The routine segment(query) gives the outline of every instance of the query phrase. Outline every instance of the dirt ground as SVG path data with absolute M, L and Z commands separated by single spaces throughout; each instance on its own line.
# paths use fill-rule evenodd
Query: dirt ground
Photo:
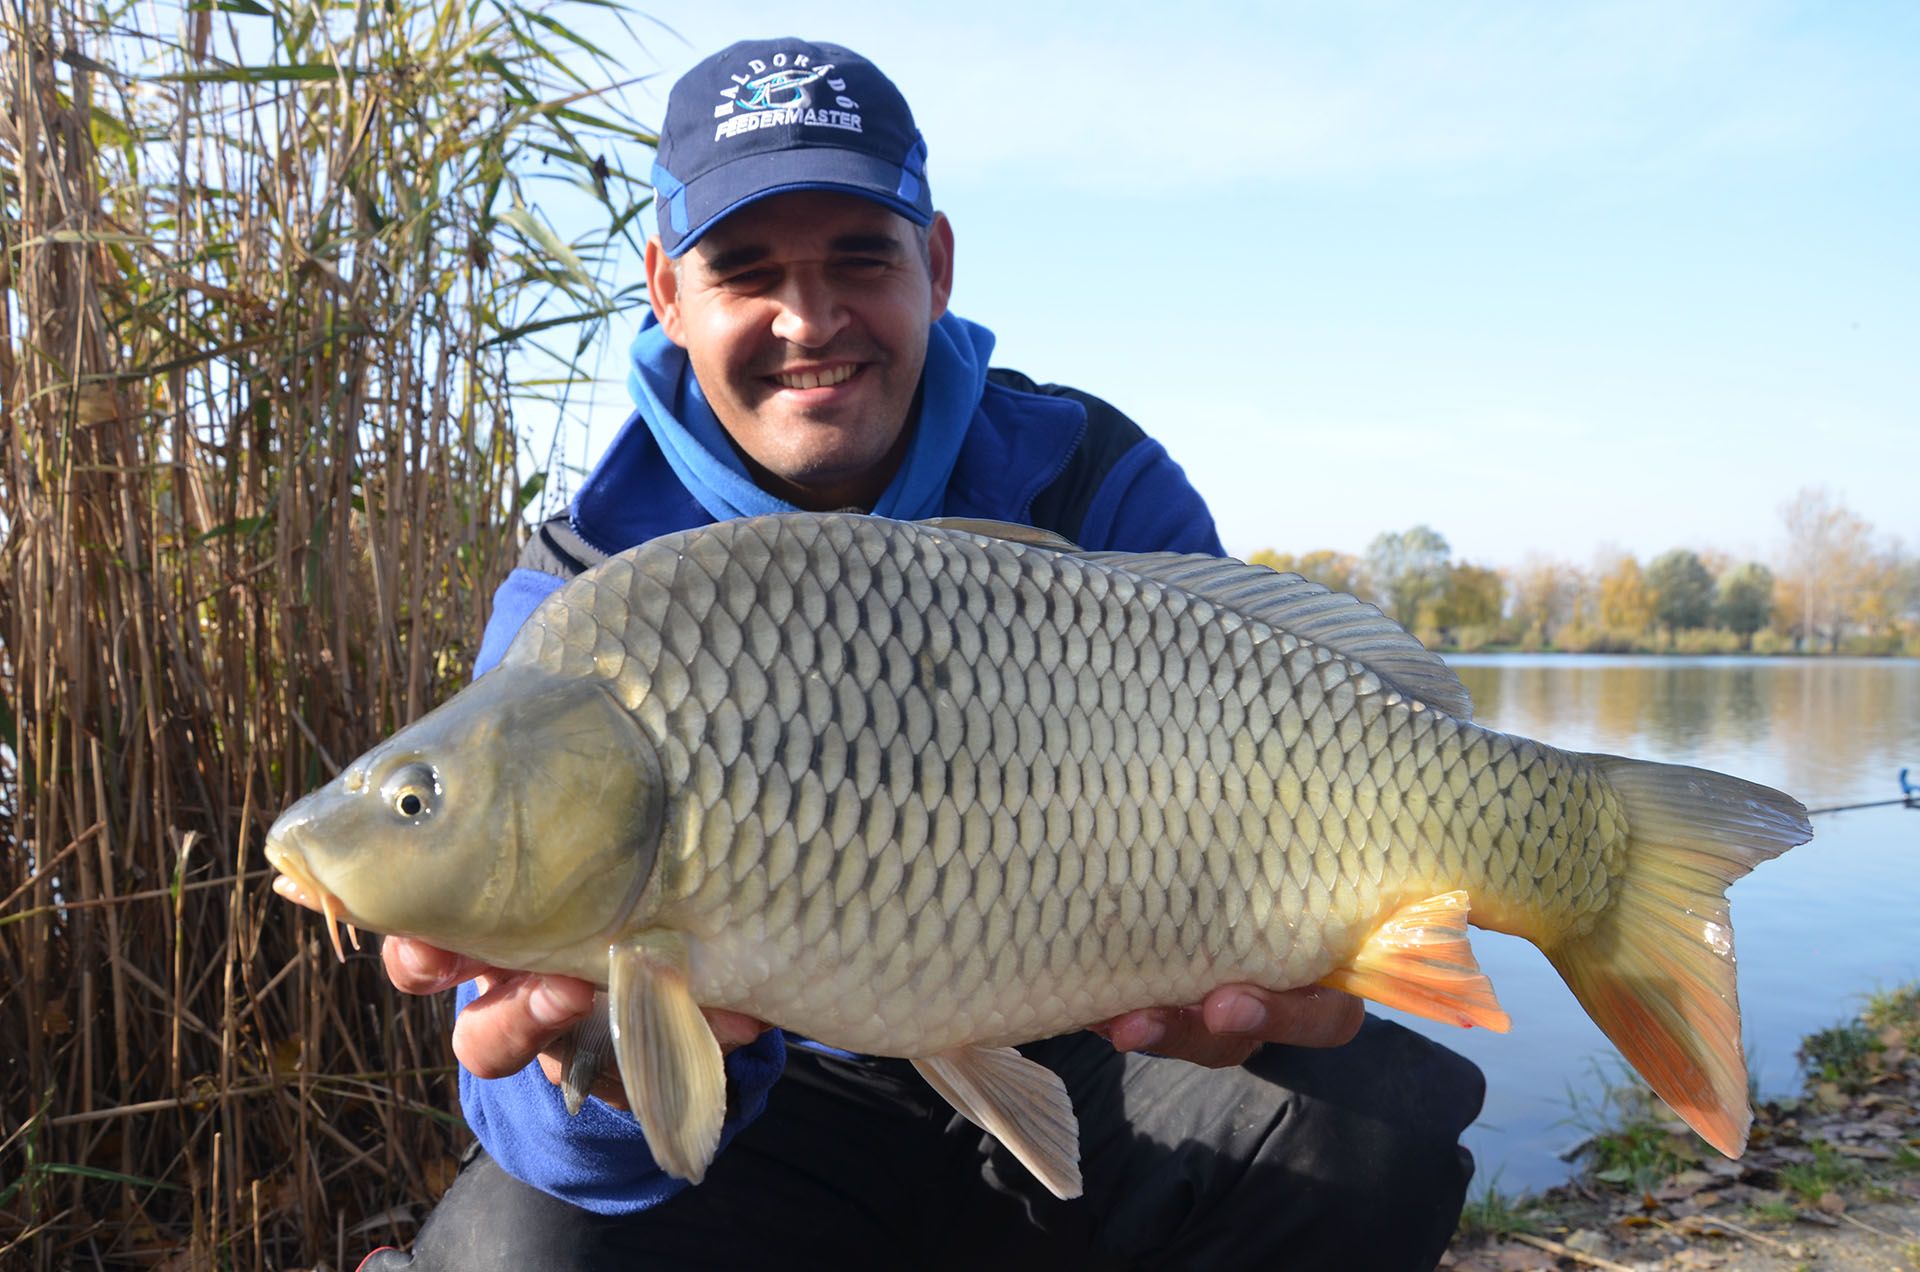
M 1679 1214 L 1665 1204 L 1640 1213 L 1622 1214 L 1606 1202 L 1570 1207 L 1558 1221 L 1541 1221 L 1536 1232 L 1489 1239 L 1464 1237 L 1443 1259 L 1441 1267 L 1458 1272 L 1544 1272 L 1591 1268 L 1659 1272 L 1692 1272 L 1699 1269 L 1765 1272 L 1920 1272 L 1920 1198 L 1905 1196 L 1889 1200 L 1852 1202 L 1838 1214 L 1809 1210 L 1788 1221 L 1745 1213 L 1739 1203 L 1727 1201 Z
M 1810 1077 L 1803 1097 L 1759 1106 L 1747 1154 L 1735 1162 L 1718 1157 L 1663 1114 L 1635 1128 L 1589 1139 L 1581 1179 L 1539 1197 L 1475 1205 L 1442 1266 L 1457 1272 L 1529 1272 L 1594 1268 L 1642 1272 L 1719 1269 L 1771 1272 L 1920 1272 L 1920 1058 L 1914 1054 L 1920 1033 L 1920 996 L 1910 989 L 1882 1001 L 1861 1020 L 1808 1040 Z

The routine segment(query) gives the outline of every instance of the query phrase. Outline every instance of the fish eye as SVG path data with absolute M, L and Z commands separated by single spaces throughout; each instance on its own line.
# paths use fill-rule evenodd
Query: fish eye
M 415 820 L 433 813 L 440 790 L 437 772 L 425 763 L 411 763 L 399 769 L 382 784 L 382 799 L 398 816 L 410 820 Z

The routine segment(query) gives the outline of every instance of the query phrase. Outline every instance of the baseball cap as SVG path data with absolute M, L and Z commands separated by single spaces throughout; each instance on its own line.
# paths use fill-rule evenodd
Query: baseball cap
M 679 79 L 671 90 L 651 176 L 656 193 L 659 238 L 669 257 L 680 257 L 722 218 L 759 199 L 792 190 L 841 190 L 877 201 L 919 225 L 929 225 L 933 211 L 925 174 L 926 147 L 902 93 L 870 61 L 839 45 L 783 38 L 740 41 L 705 59 Z

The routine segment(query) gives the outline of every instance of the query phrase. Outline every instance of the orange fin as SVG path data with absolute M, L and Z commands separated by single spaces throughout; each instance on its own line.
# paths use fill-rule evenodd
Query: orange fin
M 1479 1026 L 1505 1033 L 1511 1020 L 1497 1002 L 1492 985 L 1476 963 L 1468 939 L 1469 894 L 1455 890 L 1405 905 L 1390 915 L 1368 939 L 1350 965 L 1335 969 L 1319 982 L 1419 1016 L 1464 1027 Z
M 1612 901 L 1590 930 L 1578 936 L 1540 943 L 1589 1014 L 1653 1089 L 1712 1146 L 1732 1158 L 1743 1153 L 1751 1120 L 1726 887 L 1757 864 L 1812 836 L 1805 808 L 1778 791 L 1718 773 L 1607 756 L 1588 756 L 1622 804 L 1628 828 L 1625 868 L 1610 882 Z

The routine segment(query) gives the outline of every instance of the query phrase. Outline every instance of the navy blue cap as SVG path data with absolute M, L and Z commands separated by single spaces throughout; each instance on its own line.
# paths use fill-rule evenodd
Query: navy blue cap
M 679 257 L 722 218 L 759 199 L 789 190 L 838 189 L 872 199 L 921 226 L 931 223 L 933 211 L 925 174 L 926 147 L 903 95 L 871 62 L 842 46 L 785 38 L 738 42 L 694 66 L 672 88 L 651 177 L 656 191 L 659 238 L 669 257 Z

